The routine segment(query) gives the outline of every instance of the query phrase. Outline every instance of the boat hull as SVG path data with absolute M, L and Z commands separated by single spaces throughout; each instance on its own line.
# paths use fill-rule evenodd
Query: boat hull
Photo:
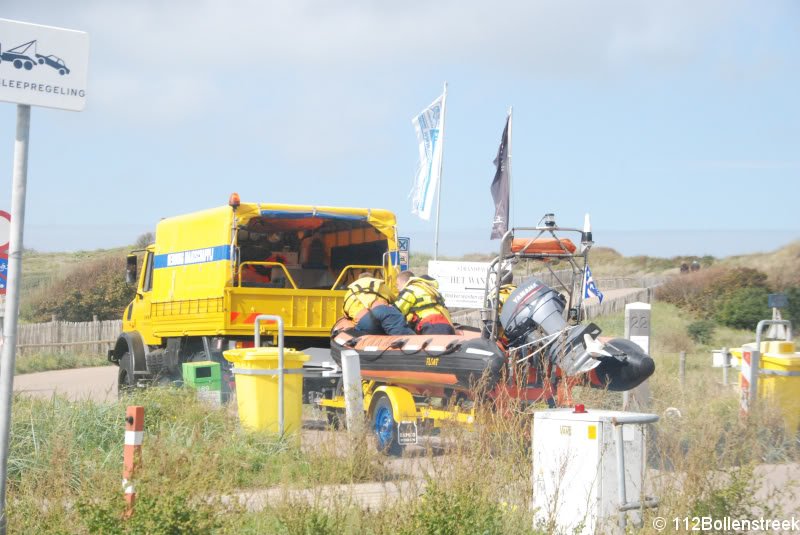
M 473 390 L 477 388 L 491 390 L 500 378 L 506 358 L 505 352 L 495 343 L 481 337 L 478 331 L 460 331 L 455 335 L 408 335 L 398 336 L 376 335 L 361 335 L 349 325 L 340 322 L 331 339 L 331 356 L 340 366 L 342 351 L 353 350 L 360 355 L 361 378 L 389 384 L 407 385 L 418 391 Z

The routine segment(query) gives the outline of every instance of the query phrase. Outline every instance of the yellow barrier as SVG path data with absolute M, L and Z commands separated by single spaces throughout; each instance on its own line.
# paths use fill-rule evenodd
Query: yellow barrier
M 767 400 L 773 404 L 781 410 L 786 428 L 791 434 L 800 430 L 800 353 L 797 353 L 795 343 L 788 341 L 761 341 L 760 370 L 757 388 L 759 400 Z M 755 349 L 755 342 L 731 351 L 741 357 L 742 353 L 751 351 Z
M 279 432 L 278 395 L 278 347 L 260 347 L 228 350 L 224 352 L 224 357 L 234 364 L 234 371 L 238 409 L 240 421 L 244 428 L 255 431 Z M 284 374 L 284 433 L 299 432 L 302 426 L 302 398 L 303 378 L 301 374 Z M 305 362 L 309 360 L 309 356 L 293 349 L 284 349 L 284 367 L 288 370 L 300 370 Z

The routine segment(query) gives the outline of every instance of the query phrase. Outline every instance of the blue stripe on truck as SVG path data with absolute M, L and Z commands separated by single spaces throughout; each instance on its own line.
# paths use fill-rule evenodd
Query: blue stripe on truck
M 230 245 L 218 245 L 218 246 L 155 255 L 154 260 L 154 267 L 155 269 L 213 262 L 230 259 Z

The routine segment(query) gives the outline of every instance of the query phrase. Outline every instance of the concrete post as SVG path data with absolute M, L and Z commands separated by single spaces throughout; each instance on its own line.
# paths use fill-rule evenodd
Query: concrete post
M 358 352 L 353 350 L 346 350 L 341 352 L 342 374 L 345 401 L 346 421 L 347 428 L 350 433 L 359 433 L 363 432 L 364 424 L 364 407 L 363 394 L 360 371 L 360 358 Z
M 625 330 L 624 337 L 635 343 L 646 353 L 650 356 L 651 305 L 648 303 L 636 302 L 625 305 Z M 633 404 L 640 409 L 646 409 L 650 406 L 651 396 L 648 380 L 631 391 L 623 393 L 623 410 L 629 410 Z

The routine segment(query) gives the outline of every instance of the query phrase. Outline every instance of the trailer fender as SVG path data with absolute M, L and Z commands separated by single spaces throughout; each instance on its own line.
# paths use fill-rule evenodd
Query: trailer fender
M 416 421 L 417 417 L 416 407 L 413 396 L 405 389 L 401 387 L 384 385 L 375 389 L 370 401 L 370 407 L 369 414 L 371 414 L 374 406 L 374 401 L 378 395 L 382 393 L 387 396 L 392 406 L 393 413 L 398 422 L 403 421 Z
M 141 336 L 137 331 L 125 332 L 120 335 L 117 340 L 114 349 L 109 355 L 109 360 L 118 365 L 120 360 L 127 351 L 133 356 L 134 368 L 134 373 L 147 373 L 146 356 L 148 352 L 148 348 Z

